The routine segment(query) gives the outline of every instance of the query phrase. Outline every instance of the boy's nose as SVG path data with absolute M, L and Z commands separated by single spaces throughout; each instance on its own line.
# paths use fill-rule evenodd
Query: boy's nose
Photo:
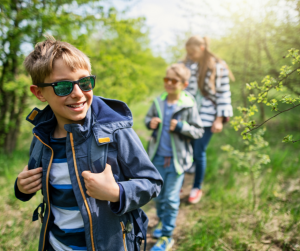
M 84 95 L 82 91 L 78 85 L 79 84 L 74 84 L 74 87 L 72 93 L 70 94 L 71 96 L 71 98 L 82 97 Z

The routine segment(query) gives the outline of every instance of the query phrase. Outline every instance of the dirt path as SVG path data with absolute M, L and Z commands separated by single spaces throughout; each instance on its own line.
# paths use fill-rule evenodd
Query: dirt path
M 177 245 L 178 241 L 182 238 L 183 229 L 190 226 L 194 224 L 194 222 L 187 222 L 186 220 L 188 215 L 190 214 L 191 210 L 195 210 L 195 208 L 198 208 L 198 205 L 190 205 L 188 202 L 188 198 L 193 181 L 193 175 L 187 174 L 185 177 L 184 184 L 182 188 L 182 192 L 180 198 L 181 198 L 181 202 L 179 211 L 178 216 L 176 222 L 176 227 L 174 231 L 174 235 L 175 245 L 174 245 L 172 250 L 176 250 Z M 149 219 L 149 222 L 147 236 L 147 249 L 145 250 L 149 251 L 154 244 L 156 243 L 157 239 L 152 238 L 151 234 L 154 229 L 154 228 L 158 222 L 158 217 L 157 219 L 156 214 L 155 203 L 151 201 L 145 210 Z M 141 250 L 143 250 L 143 246 L 142 245 Z

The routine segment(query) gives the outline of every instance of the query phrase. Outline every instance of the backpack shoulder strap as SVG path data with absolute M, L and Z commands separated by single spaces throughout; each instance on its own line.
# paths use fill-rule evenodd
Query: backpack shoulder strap
M 95 137 L 90 137 L 92 138 L 90 144 L 89 143 L 90 149 L 90 158 L 91 166 L 93 170 L 90 170 L 96 173 L 100 173 L 104 171 L 107 162 L 108 148 L 108 143 L 100 145 L 100 147 L 97 143 Z M 146 242 L 147 232 L 147 228 L 148 220 L 144 225 L 142 217 L 139 212 L 139 211 L 143 211 L 140 209 L 136 209 L 132 211 L 131 212 L 133 217 L 140 230 L 142 233 L 144 241 L 145 241 L 144 246 L 144 251 L 146 251 L 146 246 L 147 240 Z M 117 183 L 118 182 L 118 178 L 115 174 L 114 177 Z
M 38 140 L 34 137 L 31 144 L 30 151 L 30 158 L 28 164 L 28 168 L 29 170 L 33 169 L 38 168 L 41 162 L 41 161 L 43 150 L 44 145 Z
M 90 155 L 90 161 L 92 170 L 91 171 L 95 173 L 100 173 L 104 171 L 107 161 L 108 148 L 108 144 L 103 144 L 99 146 L 97 144 L 95 137 L 91 137 L 91 141 L 89 145 L 90 149 L 89 151 Z
M 28 164 L 28 170 L 31 170 L 39 167 L 41 163 L 42 155 L 44 146 L 34 135 L 30 148 L 30 158 Z M 41 222 L 43 222 L 44 204 L 44 201 L 41 203 L 40 203 L 38 207 L 34 210 L 32 218 L 32 221 L 36 221 L 40 216 Z M 39 208 L 41 208 L 40 213 L 39 212 Z

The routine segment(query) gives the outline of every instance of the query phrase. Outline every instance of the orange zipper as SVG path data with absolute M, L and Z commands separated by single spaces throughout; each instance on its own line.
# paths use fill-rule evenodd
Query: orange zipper
M 52 153 L 50 161 L 48 166 L 46 178 L 46 188 L 48 204 L 49 209 L 48 210 L 48 215 L 45 228 L 44 233 L 43 245 L 42 250 L 44 250 L 45 244 L 46 235 L 47 229 L 48 224 L 50 215 L 50 205 L 49 188 L 49 183 L 48 185 L 50 171 L 54 155 L 53 149 L 48 145 L 43 142 L 36 134 L 34 134 L 37 139 L 43 144 L 49 148 L 50 148 Z
M 127 247 L 126 242 L 126 233 L 124 224 L 122 221 L 120 222 L 121 226 L 123 235 L 123 240 L 124 250 L 127 251 L 127 248 L 126 245 Z
M 94 242 L 93 231 L 92 218 L 90 210 L 84 193 L 83 190 L 80 180 L 78 172 L 77 164 L 76 160 L 74 144 L 73 138 L 73 134 L 71 132 L 70 134 L 70 138 L 72 150 L 73 156 L 73 158 L 75 170 L 76 175 L 78 184 L 84 201 L 84 203 L 86 207 L 89 218 L 90 224 L 90 231 L 92 247 L 93 251 L 95 251 Z

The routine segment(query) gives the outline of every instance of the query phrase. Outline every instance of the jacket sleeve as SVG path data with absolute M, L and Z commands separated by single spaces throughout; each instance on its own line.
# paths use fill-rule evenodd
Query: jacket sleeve
M 16 178 L 14 186 L 15 196 L 16 198 L 24 202 L 28 201 L 37 193 L 29 194 L 25 194 L 21 192 L 18 188 L 17 184 L 17 180 Z M 29 155 L 31 155 L 33 149 L 37 139 L 35 138 L 37 137 L 33 137 L 33 140 L 32 140 L 29 152 Z
M 225 62 L 223 63 L 217 63 L 216 68 L 216 108 L 217 112 L 216 116 L 219 117 L 229 117 L 233 116 L 233 111 L 231 103 L 231 94 L 229 82 L 229 78 L 228 74 L 229 74 L 228 70 L 225 66 Z
M 14 187 L 15 195 L 16 198 L 24 202 L 29 201 L 36 193 L 29 194 L 25 194 L 21 192 L 18 188 L 17 183 L 17 179 L 16 179 Z
M 150 127 L 150 123 L 152 118 L 155 117 L 157 117 L 158 116 L 156 110 L 155 103 L 153 102 L 151 106 L 146 115 L 145 119 L 145 123 L 146 127 L 150 130 L 153 130 Z
M 118 129 L 114 134 L 114 139 L 117 144 L 118 150 L 118 160 L 123 173 L 128 180 L 119 182 L 124 189 L 125 195 L 125 201 L 123 209 L 116 215 L 122 215 L 125 213 L 141 207 L 150 201 L 152 198 L 157 197 L 161 190 L 163 183 L 163 181 L 159 173 L 150 160 L 140 140 L 132 128 Z
M 174 131 L 190 138 L 195 139 L 201 138 L 204 132 L 202 122 L 199 115 L 196 103 L 195 103 L 193 107 L 190 108 L 188 117 L 187 121 L 180 121 L 178 122 Z

